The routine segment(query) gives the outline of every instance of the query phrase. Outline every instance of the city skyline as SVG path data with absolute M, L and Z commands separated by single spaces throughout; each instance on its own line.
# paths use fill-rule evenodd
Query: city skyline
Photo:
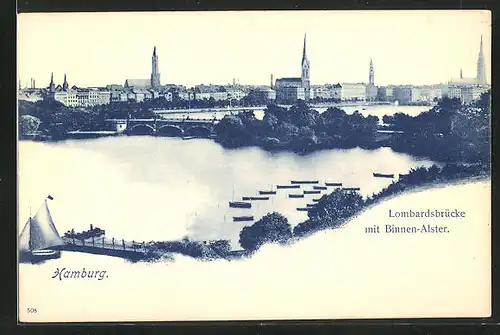
M 269 85 L 269 77 L 272 73 L 275 78 L 300 76 L 304 32 L 307 33 L 307 47 L 311 70 L 311 85 L 342 82 L 368 82 L 370 60 L 374 61 L 375 85 L 402 84 L 421 85 L 443 83 L 463 72 L 464 77 L 475 77 L 480 38 L 483 38 L 487 82 L 491 83 L 491 26 L 490 13 L 486 11 L 465 11 L 329 12 L 308 11 L 304 12 L 263 12 L 119 13 L 37 14 L 20 14 L 18 24 L 18 75 L 24 87 L 33 77 L 38 87 L 47 87 L 53 71 L 55 84 L 62 84 L 65 73 L 71 86 L 103 86 L 109 84 L 124 84 L 125 79 L 149 78 L 151 73 L 151 55 L 155 46 L 158 54 L 158 72 L 162 74 L 162 84 L 176 84 L 190 86 L 201 84 L 228 84 L 235 80 L 242 84 L 257 85 Z M 93 28 L 85 29 L 80 27 L 91 22 Z

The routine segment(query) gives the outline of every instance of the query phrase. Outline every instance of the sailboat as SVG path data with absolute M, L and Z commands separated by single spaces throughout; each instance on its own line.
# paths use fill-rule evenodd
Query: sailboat
M 30 216 L 23 229 L 20 235 L 19 239 L 20 259 L 36 260 L 40 260 L 56 258 L 60 257 L 60 251 L 49 249 L 51 248 L 65 244 L 57 231 L 52 219 L 48 206 L 47 199 L 54 199 L 49 195 L 33 217 Z

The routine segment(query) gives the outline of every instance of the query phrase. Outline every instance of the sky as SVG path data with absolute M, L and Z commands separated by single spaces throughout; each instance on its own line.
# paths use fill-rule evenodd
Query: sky
M 453 77 L 458 77 L 462 68 L 464 77 L 475 77 L 481 34 L 483 38 L 487 78 L 491 84 L 491 15 L 489 11 L 466 10 L 429 11 L 273 11 L 86 13 L 23 13 L 18 15 L 18 76 L 23 86 L 29 84 L 30 78 L 35 78 L 37 87 L 48 87 L 52 71 L 56 84 L 62 84 L 65 72 L 70 86 L 103 86 L 109 84 L 124 84 L 126 79 L 150 78 L 151 71 L 151 59 L 153 47 L 157 48 L 162 84 L 180 84 L 188 86 L 199 84 L 227 84 L 236 79 L 240 84 L 269 85 L 271 73 L 275 78 L 300 76 L 304 33 L 307 33 L 307 52 L 310 62 L 311 84 L 346 82 L 367 82 L 370 58 L 374 59 L 375 85 L 400 84 L 433 84 L 446 82 Z

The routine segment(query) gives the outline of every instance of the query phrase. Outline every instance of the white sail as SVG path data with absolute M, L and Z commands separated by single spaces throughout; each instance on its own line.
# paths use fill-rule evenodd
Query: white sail
M 37 250 L 65 244 L 61 238 L 54 224 L 47 205 L 47 201 L 46 199 L 33 218 L 29 219 L 20 236 L 20 246 L 21 250 Z
M 29 245 L 30 235 L 30 224 L 31 216 L 26 223 L 20 235 L 19 240 L 19 249 L 22 251 L 30 251 Z

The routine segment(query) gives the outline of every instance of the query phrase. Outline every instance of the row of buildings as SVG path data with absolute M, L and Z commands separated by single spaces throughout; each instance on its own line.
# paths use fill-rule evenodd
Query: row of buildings
M 404 85 L 375 86 L 374 62 L 370 59 L 367 83 L 343 83 L 320 85 L 311 85 L 310 72 L 310 64 L 307 54 L 306 36 L 304 36 L 303 50 L 301 64 L 301 76 L 279 78 L 275 80 L 271 73 L 270 86 L 257 86 L 241 85 L 234 82 L 230 85 L 199 85 L 189 88 L 179 85 L 162 85 L 158 68 L 158 55 L 155 46 L 153 50 L 151 75 L 149 79 L 126 79 L 124 85 L 108 85 L 104 87 L 97 87 L 81 88 L 74 86 L 70 87 L 65 73 L 62 85 L 55 85 L 53 73 L 49 86 L 41 89 L 36 87 L 33 78 L 29 88 L 19 88 L 18 99 L 28 101 L 36 101 L 44 99 L 52 99 L 60 102 L 69 107 L 85 107 L 118 102 L 140 102 L 152 99 L 163 98 L 169 101 L 180 100 L 188 101 L 201 100 L 230 101 L 239 100 L 250 94 L 260 100 L 275 101 L 281 104 L 291 104 L 299 100 L 358 102 L 373 101 L 397 101 L 401 104 L 409 104 L 428 103 L 439 100 L 444 97 L 459 98 L 466 104 L 478 99 L 489 87 L 486 81 L 482 36 L 477 64 L 477 74 L 475 78 L 463 78 L 461 70 L 459 78 L 453 79 L 444 84 L 422 86 Z

